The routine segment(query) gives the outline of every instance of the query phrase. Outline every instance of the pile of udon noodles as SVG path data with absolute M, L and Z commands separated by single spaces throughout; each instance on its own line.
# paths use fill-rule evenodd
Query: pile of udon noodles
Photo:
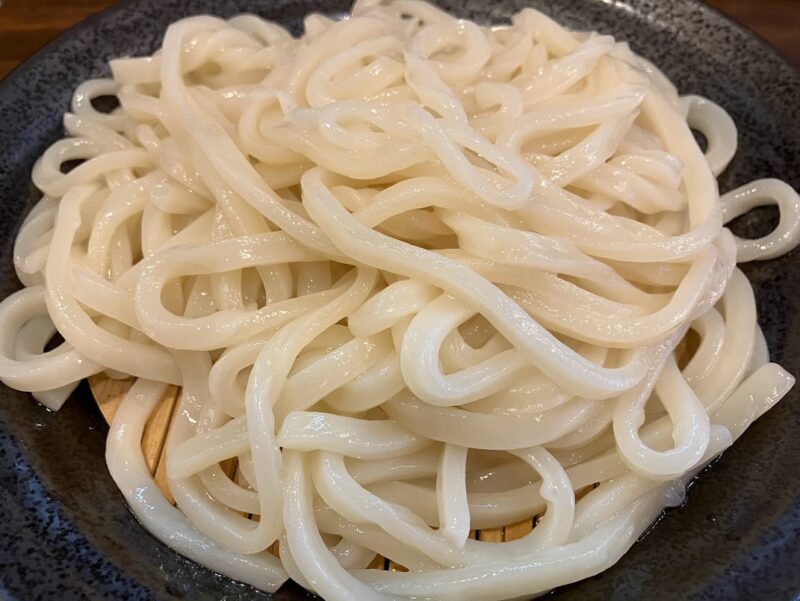
M 538 593 L 597 573 L 615 563 L 665 507 L 680 502 L 687 481 L 786 393 L 794 379 L 769 359 L 749 283 L 734 263 L 777 256 L 797 244 L 798 197 L 785 183 L 764 179 L 719 197 L 715 178 L 736 151 L 736 128 L 724 110 L 699 97 L 680 97 L 661 72 L 607 35 L 569 32 L 539 12 L 525 8 L 507 25 L 485 28 L 412 0 L 362 5 L 340 23 L 312 13 L 300 38 L 256 16 L 194 17 L 172 24 L 155 56 L 112 60 L 113 80 L 91 80 L 78 88 L 64 123 L 69 136 L 51 146 L 35 166 L 32 179 L 44 195 L 20 230 L 14 261 L 25 287 L 0 305 L 1 379 L 56 410 L 78 381 L 94 373 L 137 378 L 110 426 L 108 468 L 140 521 L 159 539 L 197 562 L 268 592 L 290 578 L 327 599 L 503 599 Z M 169 383 L 183 388 L 165 448 L 172 506 L 154 484 L 141 455 L 140 440 L 148 417 Z M 779 204 L 782 219 L 774 233 L 756 241 L 736 239 L 722 224 L 760 204 Z M 536 526 L 522 538 L 497 544 L 468 538 L 471 530 L 504 526 L 537 515 Z M 366 569 L 377 553 L 407 568 L 409 572 Z M 122 107 L 107 114 L 94 109 L 93 99 L 115 95 Z M 219 464 L 238 457 L 239 477 L 231 480 Z M 47 353 L 42 349 L 57 329 L 65 342 Z M 709 147 L 703 154 L 689 127 L 704 133 Z M 279 558 L 266 551 L 279 540 Z M 64 163 L 84 160 L 65 174 Z

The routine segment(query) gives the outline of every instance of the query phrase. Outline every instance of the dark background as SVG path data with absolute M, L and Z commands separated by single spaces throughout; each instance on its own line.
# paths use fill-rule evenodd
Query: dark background
M 64 30 L 88 16 L 116 3 L 116 0 L 0 0 L 0 79 L 15 66 Z M 766 39 L 794 64 L 800 66 L 800 0 L 708 0 L 710 4 L 730 17 L 756 32 Z

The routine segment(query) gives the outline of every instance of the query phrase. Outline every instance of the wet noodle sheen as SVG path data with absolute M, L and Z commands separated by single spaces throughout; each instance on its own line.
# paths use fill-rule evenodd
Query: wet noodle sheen
M 110 472 L 142 524 L 157 538 L 202 565 L 269 592 L 290 578 L 328 600 L 401 599 L 500 600 L 535 594 L 596 574 L 615 563 L 665 507 L 680 502 L 688 480 L 787 393 L 795 379 L 769 358 L 750 285 L 735 263 L 777 257 L 797 245 L 800 209 L 797 193 L 777 179 L 760 180 L 719 196 L 715 179 L 736 152 L 736 126 L 722 108 L 703 98 L 681 95 L 655 67 L 606 34 L 570 32 L 540 13 L 526 8 L 507 25 L 486 28 L 415 0 L 365 1 L 341 22 L 312 13 L 301 38 L 255 16 L 187 18 L 170 26 L 155 56 L 112 60 L 113 79 L 88 81 L 78 88 L 64 122 L 68 135 L 44 152 L 31 176 L 42 195 L 15 240 L 14 265 L 25 287 L 0 303 L 0 379 L 57 410 L 81 380 L 96 374 L 132 382 L 111 423 L 106 456 Z M 759 240 L 736 239 L 723 225 L 755 207 L 772 204 L 781 211 L 778 228 Z M 101 113 L 91 101 L 116 96 L 121 106 Z M 175 406 L 164 448 L 148 428 L 165 427 Z M 692 128 L 709 141 L 705 153 L 696 145 Z M 381 557 L 408 570 L 383 571 Z M 44 351 L 57 332 L 64 342 Z

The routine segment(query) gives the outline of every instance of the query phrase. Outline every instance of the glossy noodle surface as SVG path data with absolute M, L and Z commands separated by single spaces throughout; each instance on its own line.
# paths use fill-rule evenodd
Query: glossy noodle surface
M 721 106 L 698 96 L 682 96 L 657 68 L 608 35 L 569 31 L 536 10 L 525 9 L 504 25 L 490 27 L 460 20 L 417 0 L 360 1 L 343 21 L 311 13 L 301 38 L 255 16 L 185 18 L 170 26 L 156 55 L 112 60 L 113 79 L 87 81 L 77 89 L 64 123 L 68 136 L 52 145 L 37 162 L 31 178 L 43 195 L 18 234 L 13 259 L 24 288 L 0 303 L 0 379 L 56 411 L 82 379 L 91 377 L 111 422 L 106 457 L 110 472 L 139 520 L 157 539 L 211 569 L 269 592 L 290 578 L 329 601 L 402 599 L 499 600 L 534 595 L 593 575 L 614 564 L 666 507 L 681 502 L 687 482 L 790 390 L 795 378 L 770 360 L 750 285 L 736 263 L 778 257 L 799 243 L 800 198 L 778 179 L 761 179 L 720 197 L 716 180 L 736 152 L 736 126 Z M 778 206 L 781 221 L 773 231 L 758 240 L 736 238 L 724 224 L 764 204 Z M 98 98 L 116 96 L 120 107 L 102 113 Z M 691 130 L 702 133 L 708 145 L 701 150 Z

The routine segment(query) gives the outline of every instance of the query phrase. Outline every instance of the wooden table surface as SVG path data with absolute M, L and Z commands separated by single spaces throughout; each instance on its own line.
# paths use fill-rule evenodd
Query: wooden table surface
M 63 30 L 92 14 L 114 4 L 116 0 L 0 0 L 0 78 Z M 708 0 L 712 5 L 766 38 L 796 65 L 800 66 L 800 0 Z

